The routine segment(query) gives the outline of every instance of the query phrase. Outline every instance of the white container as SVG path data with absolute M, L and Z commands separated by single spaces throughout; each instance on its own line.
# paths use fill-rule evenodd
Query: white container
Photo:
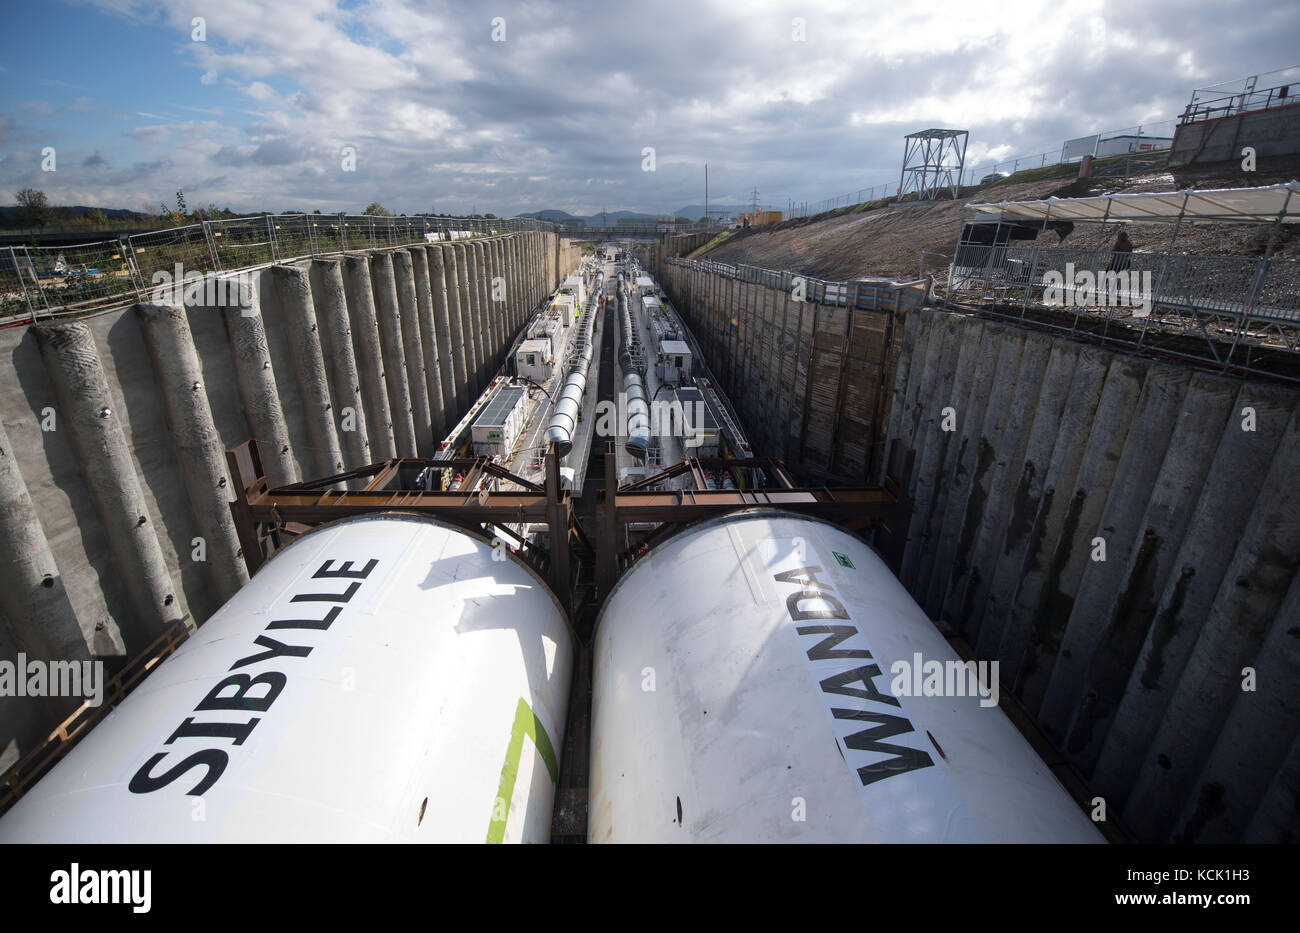
M 662 372 L 661 377 L 662 381 L 677 386 L 686 384 L 690 378 L 692 370 L 690 346 L 683 341 L 677 340 L 663 340 L 659 346 L 659 353 Z
M 547 842 L 571 678 L 573 643 L 563 612 L 544 582 L 505 549 L 495 550 L 485 539 L 427 518 L 390 513 L 325 525 L 281 551 L 0 820 L 0 842 Z M 200 709 L 209 697 L 232 699 L 241 688 L 248 695 L 242 709 Z M 329 628 L 284 627 L 289 620 L 329 620 Z M 220 735 L 189 735 L 201 723 L 228 724 L 209 728 Z M 275 644 L 291 646 L 298 654 L 268 654 Z
M 591 842 L 1100 842 L 1100 834 L 1000 709 L 971 688 L 966 696 L 896 696 L 893 662 L 959 662 L 946 641 L 870 547 L 835 525 L 766 509 L 731 515 L 695 526 L 656 546 L 621 578 L 603 608 L 595 639 L 588 833 Z
M 528 391 L 526 385 L 506 384 L 495 391 L 495 395 L 476 417 L 472 425 L 473 456 L 479 457 L 505 456 L 512 450 L 519 433 L 525 427 L 528 405 Z
M 550 339 L 537 338 L 522 341 L 516 352 L 516 371 L 520 377 L 529 379 L 539 385 L 545 385 L 552 375 L 554 362 L 552 343 Z

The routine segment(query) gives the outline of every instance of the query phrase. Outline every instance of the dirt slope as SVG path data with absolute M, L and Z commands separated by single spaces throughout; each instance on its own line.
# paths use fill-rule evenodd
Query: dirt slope
M 1236 163 L 1174 171 L 1158 169 L 1128 178 L 1092 180 L 1082 183 L 1068 177 L 1069 169 L 1056 177 L 1042 178 L 1053 170 L 1024 172 L 984 189 L 963 189 L 961 199 L 861 210 L 862 206 L 742 232 L 704 254 L 705 258 L 800 273 L 838 282 L 866 276 L 886 276 L 902 279 L 918 278 L 921 251 L 943 255 L 926 257 L 926 271 L 931 271 L 951 257 L 970 203 L 1118 193 L 1258 186 L 1300 179 L 1300 159 L 1261 161 L 1261 171 L 1244 174 Z M 1187 253 L 1251 256 L 1262 255 L 1272 230 L 1270 224 L 1182 226 L 1175 248 Z M 1167 250 L 1173 231 L 1169 224 L 1128 224 L 1127 231 L 1137 250 Z M 1104 237 L 1098 225 L 1078 225 L 1068 234 L 1064 245 L 1090 248 L 1111 247 L 1119 227 L 1107 224 Z M 1300 238 L 1293 226 L 1282 230 L 1274 256 L 1300 259 Z M 1048 230 L 1039 238 L 1044 245 L 1059 245 L 1058 232 Z

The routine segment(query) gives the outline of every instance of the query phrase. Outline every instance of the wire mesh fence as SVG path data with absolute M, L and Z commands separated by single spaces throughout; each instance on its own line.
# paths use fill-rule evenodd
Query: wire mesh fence
M 6 314 L 37 314 L 55 307 L 93 308 L 136 294 L 137 284 L 127 250 L 119 239 L 99 242 L 57 247 L 8 248 L 4 274 L 0 274 L 1 305 Z
M 275 216 L 271 217 L 271 237 L 277 259 L 318 254 L 317 241 L 320 215 L 296 214 Z
M 943 300 L 986 312 L 1084 336 L 1153 349 L 1221 368 L 1300 382 L 1300 260 L 1158 252 L 1121 252 L 1075 248 L 993 245 L 962 242 L 957 246 Z
M 0 250 L 0 319 L 27 314 L 30 310 L 24 278 L 34 281 L 34 277 L 25 264 L 26 256 L 18 254 L 11 246 Z
M 1180 122 L 1185 124 L 1220 118 L 1240 113 L 1292 105 L 1300 101 L 1300 64 L 1270 72 L 1253 75 L 1195 90 Z
M 313 213 L 265 215 L 223 219 L 127 235 L 115 240 L 63 246 L 0 246 L 0 323 L 58 315 L 75 315 L 135 300 L 146 300 L 157 288 L 212 273 L 246 269 L 270 263 L 356 251 L 528 231 L 552 231 L 554 224 L 526 218 L 463 218 L 423 216 L 404 217 Z
M 165 277 L 181 279 L 188 273 L 205 274 L 219 269 L 203 223 L 138 234 L 134 234 L 126 238 L 129 254 L 138 274 L 137 285 L 142 292 Z
M 213 261 L 217 269 L 234 269 L 254 266 L 276 261 L 275 236 L 275 218 L 270 215 L 260 217 L 238 218 L 214 221 L 205 225 L 210 244 Z
M 1047 306 L 1086 307 L 1107 304 L 1146 311 L 1160 307 L 1215 314 L 1226 313 L 1260 320 L 1300 324 L 1300 260 L 1220 256 L 1157 252 L 1119 252 L 1061 247 L 1008 246 L 961 243 L 952 264 L 949 292 Z
M 918 257 L 921 274 L 932 279 L 932 286 L 917 290 L 915 284 L 868 280 L 837 283 L 789 272 L 704 260 L 667 259 L 667 263 L 786 291 L 801 301 L 869 310 L 915 308 L 937 297 L 946 305 L 1012 319 L 1056 331 L 1210 365 L 1223 371 L 1269 376 L 1300 384 L 1300 260 L 1074 248 L 994 245 L 961 241 L 952 257 L 926 251 Z
M 698 270 L 786 292 L 796 301 L 822 305 L 831 305 L 869 311 L 895 310 L 918 306 L 924 302 L 926 294 L 913 283 L 866 279 L 850 282 L 835 282 L 787 271 L 780 271 L 744 264 L 728 264 L 712 260 L 667 259 L 668 264 Z

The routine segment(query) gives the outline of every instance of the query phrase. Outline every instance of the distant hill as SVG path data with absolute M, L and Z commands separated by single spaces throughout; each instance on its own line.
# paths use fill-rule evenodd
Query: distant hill
M 59 221 L 84 217 L 97 209 L 109 221 L 130 223 L 143 221 L 151 215 L 126 209 L 98 208 L 87 206 L 60 206 L 51 206 L 51 219 L 48 226 L 52 228 L 57 227 Z M 21 208 L 16 205 L 0 205 L 0 227 L 15 228 L 24 226 L 21 214 Z
M 613 226 L 620 221 L 639 221 L 654 222 L 659 214 L 649 214 L 638 211 L 611 211 L 606 213 L 595 213 L 585 219 L 590 225 L 597 226 L 604 224 Z
M 550 209 L 516 215 L 522 218 L 530 218 L 553 222 L 584 221 L 590 225 L 599 226 L 603 224 L 613 225 L 622 220 L 643 220 L 647 222 L 652 222 L 657 219 L 659 215 L 626 210 L 610 211 L 604 214 L 598 213 L 585 217 L 573 215 L 561 210 Z
M 550 222 L 563 222 L 583 219 L 564 211 L 553 209 L 547 209 L 529 213 L 522 213 L 515 216 L 519 218 L 537 219 Z

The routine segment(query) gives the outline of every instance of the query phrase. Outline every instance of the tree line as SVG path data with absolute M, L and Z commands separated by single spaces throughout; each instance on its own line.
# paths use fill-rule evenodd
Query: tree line
M 17 208 L 14 220 L 6 223 L 0 218 L 0 225 L 29 229 L 78 229 L 97 230 L 136 227 L 143 229 L 157 229 L 249 215 L 236 213 L 229 208 L 218 208 L 214 203 L 194 209 L 188 208 L 182 188 L 176 191 L 174 207 L 160 201 L 158 211 L 131 212 L 128 217 L 118 216 L 110 217 L 99 207 L 80 212 L 76 207 L 51 205 L 45 192 L 32 188 L 24 188 L 14 194 Z M 398 216 L 375 200 L 363 209 L 362 214 L 373 216 Z M 468 215 L 485 219 L 496 219 L 495 213 Z M 307 212 L 290 210 L 281 213 L 298 214 Z M 317 208 L 310 213 L 322 214 Z M 431 216 L 459 216 L 437 214 Z

